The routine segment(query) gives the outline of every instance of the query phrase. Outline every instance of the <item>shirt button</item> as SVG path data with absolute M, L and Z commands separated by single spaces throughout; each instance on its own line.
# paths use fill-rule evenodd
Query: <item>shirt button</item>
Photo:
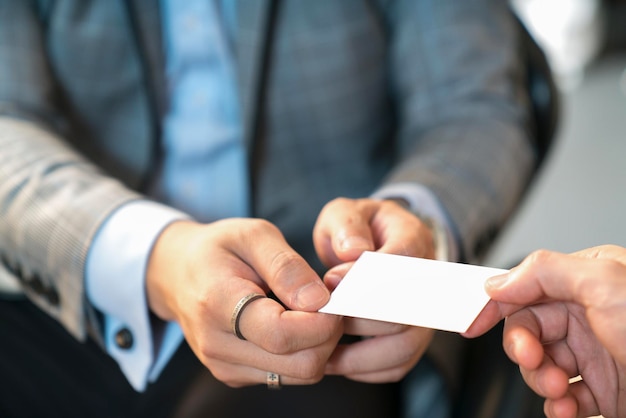
M 133 336 L 130 330 L 124 327 L 118 331 L 115 335 L 115 343 L 119 348 L 124 349 L 130 349 L 133 344 Z

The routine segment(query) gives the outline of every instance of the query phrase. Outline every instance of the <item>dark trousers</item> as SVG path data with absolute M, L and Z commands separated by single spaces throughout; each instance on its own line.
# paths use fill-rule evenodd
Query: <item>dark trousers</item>
M 394 417 L 399 414 L 398 389 L 396 384 L 377 385 L 357 383 L 341 378 L 326 378 L 316 386 L 286 387 L 278 391 L 270 391 L 262 385 L 239 389 L 232 389 L 214 379 L 195 357 L 187 345 L 183 344 L 157 381 L 142 393 L 136 393 L 128 383 L 115 362 L 91 341 L 79 343 L 57 323 L 26 300 L 10 301 L 0 300 L 0 418 L 38 417 L 123 418 L 151 417 L 175 418 L 190 417 L 233 418 L 243 417 L 272 418 Z

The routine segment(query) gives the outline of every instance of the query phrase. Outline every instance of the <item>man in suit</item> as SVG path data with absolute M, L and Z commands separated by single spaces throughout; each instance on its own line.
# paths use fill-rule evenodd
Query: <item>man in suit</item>
M 18 401 L 4 403 L 9 415 L 45 407 L 36 398 L 55 404 L 59 415 L 122 415 L 188 413 L 189 408 L 226 416 L 272 415 L 306 403 L 311 414 L 384 416 L 396 405 L 394 384 L 419 363 L 434 333 L 430 330 L 339 318 L 316 313 L 330 295 L 319 279 L 326 268 L 355 260 L 362 251 L 371 250 L 472 262 L 479 259 L 515 207 L 533 173 L 534 159 L 521 57 L 515 52 L 518 34 L 505 2 L 487 0 L 359 1 L 221 1 L 173 2 L 51 0 L 34 2 L 4 0 L 0 2 L 0 242 L 5 294 L 12 288 L 28 299 L 1 303 L 7 354 L 2 356 L 3 376 L 46 376 L 15 382 L 2 390 Z M 342 334 L 372 337 L 344 345 Z M 270 393 L 258 384 L 286 389 Z

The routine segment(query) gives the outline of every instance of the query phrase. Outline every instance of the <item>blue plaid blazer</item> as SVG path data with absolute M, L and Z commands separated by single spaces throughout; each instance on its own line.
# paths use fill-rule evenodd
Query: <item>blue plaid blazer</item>
M 317 215 L 324 204 L 335 197 L 365 197 L 386 184 L 415 183 L 430 187 L 445 208 L 459 242 L 464 262 L 478 259 L 515 208 L 533 173 L 534 161 L 527 96 L 524 86 L 524 65 L 517 51 L 518 36 L 505 1 L 495 0 L 240 0 L 234 49 L 253 189 L 253 214 L 277 224 L 292 245 L 315 264 L 311 233 Z M 95 232 L 111 212 L 129 200 L 139 198 L 160 160 L 160 124 L 167 104 L 157 0 L 0 0 L 0 253 L 3 278 L 16 280 L 18 288 L 81 340 L 93 322 L 83 287 L 84 262 Z

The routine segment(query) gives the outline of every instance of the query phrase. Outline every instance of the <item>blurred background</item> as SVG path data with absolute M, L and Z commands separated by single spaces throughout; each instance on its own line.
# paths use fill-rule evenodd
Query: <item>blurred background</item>
M 596 245 L 608 243 L 626 246 L 626 0 L 511 0 L 511 4 L 547 54 L 555 75 L 560 97 L 560 116 L 554 143 L 537 179 L 509 226 L 500 236 L 486 263 L 491 266 L 508 268 L 532 251 L 540 248 L 569 252 Z

